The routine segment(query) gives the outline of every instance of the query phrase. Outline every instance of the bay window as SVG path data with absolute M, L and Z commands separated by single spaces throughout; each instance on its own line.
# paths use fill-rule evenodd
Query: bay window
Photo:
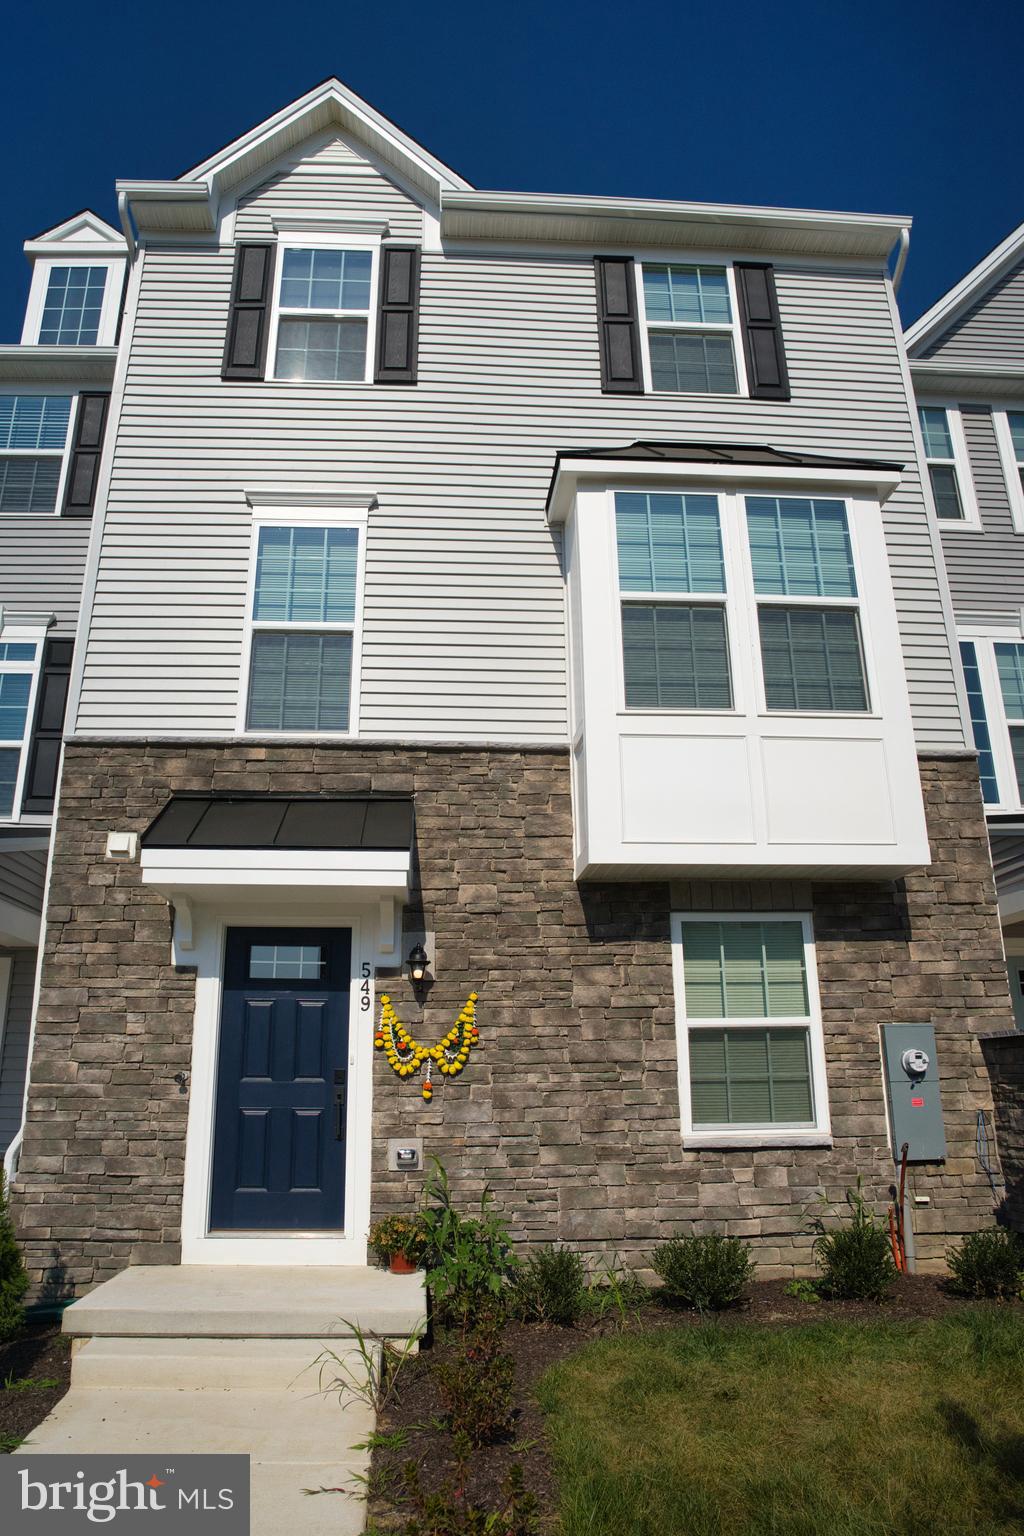
M 673 916 L 672 929 L 684 1138 L 693 1144 L 726 1144 L 751 1137 L 773 1141 L 804 1141 L 827 1138 L 829 1126 L 822 1037 L 810 918 L 799 914 L 680 914 Z

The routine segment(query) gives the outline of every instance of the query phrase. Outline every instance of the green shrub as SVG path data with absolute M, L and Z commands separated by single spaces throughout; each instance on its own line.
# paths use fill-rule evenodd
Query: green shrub
M 410 1216 L 395 1214 L 384 1217 L 370 1227 L 369 1242 L 386 1263 L 396 1254 L 403 1253 L 413 1264 L 418 1264 L 422 1258 L 426 1242 L 421 1218 L 418 1213 Z
M 496 1439 L 510 1428 L 513 1416 L 514 1364 L 512 1355 L 501 1348 L 500 1325 L 493 1319 L 489 1319 L 464 1337 L 453 1353 L 436 1366 L 436 1380 L 453 1435 L 465 1435 L 475 1448 Z
M 491 1197 L 488 1188 L 482 1194 L 479 1217 L 465 1217 L 454 1207 L 447 1172 L 435 1158 L 433 1171 L 426 1181 L 424 1196 L 425 1204 L 421 1214 L 427 1282 L 439 1322 L 467 1326 L 484 1312 L 504 1311 L 507 1286 L 519 1267 L 505 1222 L 490 1211 Z
M 9 1211 L 3 1175 L 0 1172 L 0 1341 L 7 1340 L 17 1333 L 24 1321 L 23 1299 L 28 1288 L 28 1277 L 14 1233 Z
M 662 1294 L 667 1301 L 706 1310 L 718 1310 L 736 1303 L 755 1268 L 747 1246 L 742 1240 L 719 1233 L 674 1238 L 656 1248 L 652 1256 L 652 1266 L 663 1282 Z
M 827 1226 L 820 1216 L 813 1221 L 812 1228 L 817 1234 L 814 1244 L 815 1258 L 822 1272 L 821 1293 L 835 1299 L 881 1301 L 897 1276 L 888 1229 L 867 1205 L 862 1192 L 862 1180 L 858 1177 L 856 1190 L 847 1189 L 846 1200 L 851 1212 L 850 1219 L 836 1226 Z
M 815 1282 L 805 1278 L 794 1278 L 787 1283 L 784 1288 L 784 1295 L 808 1303 L 817 1303 L 821 1299 L 818 1287 Z
M 949 1287 L 963 1296 L 1011 1299 L 1020 1297 L 1024 1273 L 1024 1241 L 1019 1234 L 1001 1226 L 970 1233 L 947 1255 L 951 1278 Z
M 512 1294 L 513 1308 L 522 1320 L 573 1326 L 579 1321 L 587 1303 L 585 1267 L 577 1252 L 562 1247 L 546 1245 L 531 1251 L 517 1273 Z

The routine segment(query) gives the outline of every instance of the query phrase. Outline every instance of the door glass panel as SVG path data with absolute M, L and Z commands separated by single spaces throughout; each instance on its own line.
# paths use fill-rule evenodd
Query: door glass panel
M 283 945 L 251 945 L 250 949 L 249 976 L 250 980 L 319 980 L 324 974 L 325 963 L 324 950 L 319 946 Z

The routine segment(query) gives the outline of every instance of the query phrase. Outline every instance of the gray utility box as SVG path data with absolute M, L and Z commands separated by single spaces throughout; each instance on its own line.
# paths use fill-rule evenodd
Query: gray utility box
M 891 1024 L 882 1026 L 882 1040 L 888 1104 L 894 1155 L 898 1163 L 903 1143 L 909 1144 L 908 1162 L 940 1161 L 946 1157 L 946 1148 L 933 1026 L 925 1024 Z

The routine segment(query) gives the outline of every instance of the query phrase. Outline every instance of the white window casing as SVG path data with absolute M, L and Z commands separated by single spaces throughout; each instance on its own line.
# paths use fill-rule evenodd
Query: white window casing
M 683 1146 L 690 1149 L 789 1146 L 829 1146 L 831 1138 L 826 1061 L 812 919 L 807 912 L 672 912 L 671 933 L 680 1107 Z M 710 1028 L 731 1031 L 775 1029 L 807 1029 L 813 1109 L 812 1123 L 796 1125 L 767 1122 L 694 1126 L 690 1057 L 691 1031 Z M 728 924 L 741 922 L 765 925 L 784 922 L 801 924 L 808 1012 L 790 1017 L 733 1017 L 692 1019 L 688 1018 L 684 966 L 684 925 L 700 923 Z
M 952 518 L 937 515 L 940 528 L 946 531 L 965 531 L 983 532 L 980 513 L 960 407 L 952 402 L 937 400 L 923 400 L 919 402 L 919 411 L 941 411 L 945 413 L 946 423 L 953 454 L 929 455 L 927 434 L 922 423 L 922 437 L 931 494 L 934 504 L 935 494 L 930 482 L 932 466 L 954 470 L 962 517 Z
M 52 460 L 59 466 L 53 506 L 45 510 L 9 510 L 0 499 L 0 517 L 51 517 L 60 515 L 65 495 L 81 394 L 77 390 L 58 385 L 33 384 L 23 385 L 0 386 L 0 400 L 34 398 L 61 399 L 69 401 L 68 418 L 63 440 L 60 446 L 30 447 L 7 446 L 7 436 L 0 428 L 0 473 L 6 461 L 42 459 Z
M 996 647 L 1003 644 L 1024 647 L 1024 626 L 997 628 L 960 623 L 957 637 L 974 645 L 999 797 L 997 802 L 986 802 L 986 809 L 993 812 L 1014 811 L 1024 808 L 1024 801 L 1018 787 L 1011 732 L 1015 730 L 1024 731 L 1024 716 L 1009 715 L 1005 704 L 999 672 Z
M 373 382 L 376 351 L 381 254 L 381 235 L 360 230 L 332 232 L 280 230 L 278 234 L 274 279 L 274 288 L 267 353 L 267 378 L 279 383 L 308 387 L 354 387 Z M 278 374 L 277 363 L 279 336 L 282 320 L 330 321 L 347 319 L 366 320 L 366 354 L 362 379 L 340 379 L 290 378 Z M 281 306 L 286 252 L 299 251 L 355 251 L 368 253 L 372 259 L 367 310 L 346 309 L 332 310 Z
M 352 499 L 326 496 L 323 503 L 305 509 L 291 502 L 273 505 L 253 495 L 251 544 L 235 730 L 241 736 L 266 736 L 267 729 L 248 728 L 248 717 L 254 635 L 262 632 L 291 633 L 351 634 L 352 638 L 350 689 L 347 731 L 277 729 L 271 734 L 282 739 L 311 740 L 324 738 L 347 739 L 358 736 L 366 550 L 367 498 L 358 498 L 359 505 L 351 505 Z M 262 620 L 254 619 L 258 550 L 261 530 L 267 528 L 352 529 L 357 535 L 353 620 L 323 622 Z
M 1014 440 L 1010 419 L 1011 415 L 1024 421 L 1024 409 L 1017 411 L 993 408 L 992 418 L 1013 525 L 1016 532 L 1024 534 L 1024 450 L 1024 446 L 1018 447 Z
M 87 268 L 102 269 L 105 273 L 105 284 L 96 340 L 82 345 L 113 346 L 115 342 L 126 258 L 122 255 L 110 258 L 99 256 L 75 256 L 56 253 L 52 256 L 38 256 L 34 259 L 32 278 L 21 339 L 22 345 L 38 345 L 52 272 L 56 268 Z
M 47 629 L 34 626 L 20 627 L 7 623 L 0 630 L 0 678 L 7 676 L 27 678 L 28 686 L 24 723 L 20 736 L 6 736 L 0 724 L 0 751 L 5 754 L 18 752 L 11 807 L 0 804 L 0 826 L 23 821 L 21 809 L 37 703 Z M 32 658 L 3 660 L 6 647 L 32 647 Z M 49 818 L 30 817 L 24 819 L 32 824 L 48 823 Z
M 645 393 L 665 396 L 682 395 L 687 397 L 736 399 L 749 396 L 744 347 L 739 315 L 735 274 L 732 259 L 724 257 L 696 255 L 674 260 L 665 256 L 635 254 L 636 300 L 640 334 L 644 388 Z M 651 331 L 683 334 L 728 336 L 731 341 L 737 390 L 720 395 L 716 392 L 669 390 L 655 390 L 650 341 Z M 728 322 L 684 321 L 664 321 L 649 316 L 645 295 L 644 268 L 677 267 L 724 272 L 729 300 L 730 316 Z

